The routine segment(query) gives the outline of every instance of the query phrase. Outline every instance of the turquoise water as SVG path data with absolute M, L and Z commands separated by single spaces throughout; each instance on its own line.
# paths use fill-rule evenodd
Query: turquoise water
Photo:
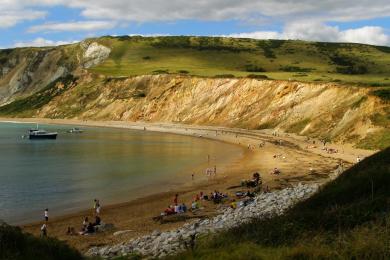
M 70 126 L 43 125 L 39 128 L 59 132 L 58 140 L 30 140 L 20 138 L 29 128 L 33 128 L 35 124 L 0 123 L 0 219 L 12 224 L 18 224 L 42 219 L 43 210 L 48 206 L 51 216 L 64 214 L 91 207 L 94 198 L 99 198 L 103 205 L 116 202 L 124 202 L 143 195 L 151 194 L 171 188 L 184 182 L 191 182 L 191 169 L 207 162 L 208 153 L 216 161 L 235 156 L 242 151 L 238 147 L 223 143 L 185 136 L 112 128 L 82 128 L 86 131 L 81 134 L 72 134 L 66 133 Z

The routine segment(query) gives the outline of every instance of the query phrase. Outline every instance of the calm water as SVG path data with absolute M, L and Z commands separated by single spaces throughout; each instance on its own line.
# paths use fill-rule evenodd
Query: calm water
M 121 129 L 101 128 L 82 128 L 86 131 L 81 134 L 70 134 L 65 132 L 70 126 L 39 126 L 43 128 L 60 132 L 57 140 L 37 140 L 33 141 L 20 138 L 29 128 L 33 128 L 35 124 L 24 124 L 0 123 L 0 218 L 11 224 L 40 220 L 44 208 L 48 207 L 52 216 L 71 212 L 91 207 L 94 198 L 100 198 L 103 204 L 128 201 L 142 195 L 151 194 L 185 182 L 191 181 L 191 169 L 207 162 L 207 153 L 216 161 L 235 156 L 241 152 L 240 148 L 228 144 L 184 136 Z

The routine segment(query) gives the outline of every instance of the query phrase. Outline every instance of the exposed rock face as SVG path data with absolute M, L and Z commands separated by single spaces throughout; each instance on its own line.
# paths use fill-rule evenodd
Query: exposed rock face
M 62 46 L 54 48 L 49 47 L 45 48 L 24 48 L 4 50 L 0 50 L 0 106 L 13 101 L 18 98 L 30 95 L 44 88 L 57 79 L 68 75 L 77 73 L 81 69 L 90 67 L 98 64 L 106 59 L 112 51 L 108 48 L 95 42 L 89 43 L 84 42 L 67 46 Z
M 372 114 L 381 111 L 381 104 L 376 98 L 368 96 L 367 89 L 350 87 L 344 87 L 329 83 L 321 84 L 249 79 L 212 79 L 169 75 L 143 76 L 121 79 L 111 79 L 87 76 L 79 81 L 76 87 L 69 90 L 61 96 L 55 99 L 36 114 L 40 117 L 138 121 L 161 122 L 179 122 L 193 124 L 218 125 L 256 129 L 267 128 L 274 128 L 306 135 L 335 138 L 339 140 L 347 140 L 363 138 L 371 131 L 375 131 L 378 127 L 373 125 L 369 119 Z
M 177 229 L 164 232 L 155 231 L 149 235 L 141 237 L 119 244 L 113 246 L 93 247 L 86 254 L 90 256 L 100 256 L 104 258 L 113 258 L 119 256 L 125 256 L 131 253 L 137 253 L 144 256 L 161 258 L 172 254 L 176 254 L 187 249 L 193 238 L 203 234 L 219 232 L 249 222 L 255 218 L 263 219 L 283 214 L 286 210 L 302 200 L 307 198 L 319 189 L 317 184 L 306 185 L 300 184 L 295 187 L 269 193 L 263 193 L 256 197 L 252 202 L 245 206 L 243 205 L 236 209 L 228 208 L 221 210 L 220 214 L 212 219 L 198 220 L 188 223 Z
M 88 45 L 84 43 L 82 45 L 83 48 L 85 48 L 84 57 L 84 65 L 83 63 L 84 68 L 89 68 L 93 66 L 95 66 L 104 61 L 109 55 L 111 51 L 109 48 L 99 44 L 95 42 L 92 43 Z

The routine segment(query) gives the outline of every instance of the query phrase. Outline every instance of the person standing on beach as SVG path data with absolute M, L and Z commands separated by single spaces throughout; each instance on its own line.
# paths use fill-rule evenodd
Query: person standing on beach
M 48 208 L 46 208 L 44 212 L 44 218 L 47 223 L 48 221 Z
M 215 177 L 217 173 L 217 169 L 215 164 L 214 169 L 214 175 Z
M 192 173 L 191 178 L 192 176 L 192 180 L 194 180 L 194 173 Z
M 42 237 L 46 237 L 47 235 L 47 227 L 45 223 L 41 226 L 41 235 Z
M 94 199 L 94 210 L 96 215 L 99 215 L 100 213 L 101 208 L 100 203 L 101 202 L 97 199 Z
M 174 198 L 174 205 L 178 205 L 178 194 L 176 194 Z

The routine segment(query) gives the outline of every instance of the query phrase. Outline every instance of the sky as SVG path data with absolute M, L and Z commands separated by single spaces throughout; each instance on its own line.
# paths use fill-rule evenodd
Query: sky
M 240 37 L 262 39 L 296 39 L 314 41 L 341 42 L 350 42 L 390 46 L 390 0 L 0 0 L 0 48 L 6 48 L 30 46 L 48 46 L 64 44 L 80 41 L 86 38 L 107 35 L 141 35 L 145 36 L 166 35 L 187 35 Z

